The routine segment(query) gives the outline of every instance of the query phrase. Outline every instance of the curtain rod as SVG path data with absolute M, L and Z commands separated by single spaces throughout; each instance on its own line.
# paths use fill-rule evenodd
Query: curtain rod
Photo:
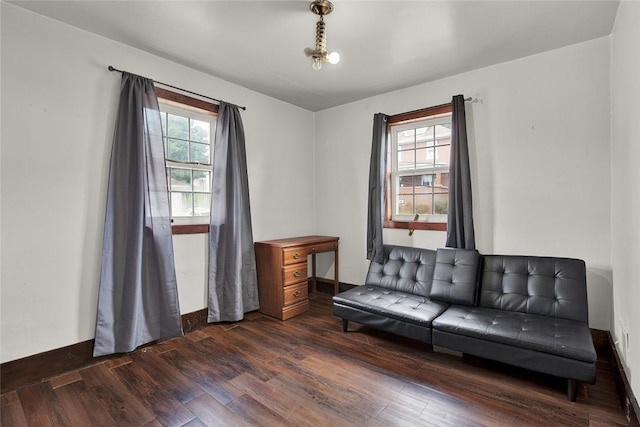
M 438 105 L 396 114 L 392 115 L 388 115 L 388 123 L 395 124 L 404 122 L 416 119 L 421 118 L 421 114 L 427 113 L 432 114 L 441 114 L 439 113 L 435 112 L 444 108 L 452 108 L 452 102 L 449 103 Z M 478 102 L 478 98 L 466 97 L 464 101 L 473 103 Z
M 188 93 L 190 94 L 199 96 L 219 103 L 224 101 L 204 95 L 191 91 L 181 88 L 165 83 L 150 79 L 155 83 Z M 113 71 L 122 73 L 126 71 L 124 71 L 117 69 L 110 65 L 108 67 L 108 71 Z M 237 104 L 232 104 L 241 109 L 245 111 L 247 107 L 235 105 Z M 128 72 L 130 74 L 134 74 L 129 72 Z

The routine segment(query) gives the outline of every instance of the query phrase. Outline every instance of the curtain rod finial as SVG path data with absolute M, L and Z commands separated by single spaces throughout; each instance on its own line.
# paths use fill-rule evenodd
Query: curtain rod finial
M 114 71 L 115 70 L 114 67 L 113 68 L 110 64 L 108 67 L 109 72 L 110 71 Z

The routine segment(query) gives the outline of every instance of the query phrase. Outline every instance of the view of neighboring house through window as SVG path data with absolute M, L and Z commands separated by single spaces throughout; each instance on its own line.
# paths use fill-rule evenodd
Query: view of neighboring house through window
M 390 125 L 391 173 L 390 184 L 392 212 L 391 221 L 412 221 L 417 214 L 420 221 L 447 222 L 449 179 L 449 165 L 451 141 L 451 114 L 447 113 L 422 119 Z
M 210 112 L 159 99 L 161 114 L 165 147 L 167 172 L 171 204 L 171 214 L 175 224 L 208 224 L 209 220 L 211 201 L 211 186 L 213 143 L 216 116 Z

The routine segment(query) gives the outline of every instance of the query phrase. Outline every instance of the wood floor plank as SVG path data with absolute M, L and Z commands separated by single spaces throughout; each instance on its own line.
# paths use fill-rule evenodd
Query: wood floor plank
M 147 408 L 126 389 L 126 388 L 105 365 L 106 364 L 102 363 L 82 370 L 80 372 L 86 385 L 92 396 L 95 396 L 97 400 L 102 402 L 109 412 L 109 414 L 118 425 L 141 425 L 150 421 L 155 418 L 151 411 Z
M 489 371 L 483 375 L 475 374 L 471 371 L 450 370 L 445 368 L 444 372 L 451 381 L 445 382 L 429 383 L 423 380 L 414 379 L 403 392 L 410 394 L 427 397 L 431 405 L 436 404 L 449 408 L 453 407 L 466 408 L 471 414 L 467 418 L 478 419 L 481 414 L 489 425 L 498 422 L 503 414 L 516 409 L 522 409 L 523 402 L 527 402 L 527 411 L 516 411 L 514 417 L 517 422 L 529 425 L 543 425 L 548 422 L 561 424 L 586 423 L 586 420 L 575 417 L 571 412 L 566 410 L 570 402 L 556 399 L 545 402 L 547 395 L 529 387 L 512 378 L 504 378 L 502 383 L 497 383 Z M 464 399 L 458 399 L 457 402 L 449 401 L 443 402 L 440 397 L 445 396 L 446 400 L 454 396 L 460 396 L 463 391 Z M 470 374 L 462 376 L 459 372 L 467 372 Z M 559 416 L 566 412 L 566 417 Z M 539 407 L 545 408 L 540 412 Z M 465 413 L 460 411 L 461 417 Z
M 152 377 L 137 364 L 133 363 L 129 363 L 118 367 L 111 370 L 120 380 L 131 394 L 147 408 L 149 408 L 158 421 L 165 425 L 182 425 L 194 419 L 194 415 L 168 392 Z
M 28 387 L 20 388 L 17 392 L 25 416 L 29 425 L 44 426 L 70 425 L 70 422 L 66 415 L 63 411 L 56 396 L 48 382 L 42 382 Z
M 298 359 L 303 359 L 306 355 L 299 351 L 299 345 L 304 342 L 299 337 L 299 330 L 294 333 L 283 322 L 275 321 L 274 319 L 258 318 L 257 320 L 243 324 L 240 333 L 245 333 L 256 342 L 261 342 L 279 354 Z
M 110 400 L 106 399 L 102 399 L 96 394 L 96 390 L 87 387 L 83 379 L 68 384 L 55 390 L 56 394 L 64 393 L 68 393 L 71 398 L 75 398 L 82 408 L 78 410 L 81 414 L 80 416 L 86 415 L 90 421 L 87 425 L 94 427 L 103 427 L 118 425 L 111 415 Z
M 72 372 L 55 377 L 48 381 L 53 389 L 67 385 L 74 382 L 82 380 L 82 378 L 78 371 L 72 371 Z
M 353 390 L 349 392 L 321 381 L 319 377 L 307 374 L 290 361 L 284 358 L 273 361 L 282 370 L 281 374 L 268 381 L 268 383 L 281 389 L 287 389 L 294 394 L 304 395 L 309 400 L 318 404 L 322 411 L 331 412 L 347 421 L 358 424 L 362 423 L 380 410 L 375 404 Z
M 221 373 L 224 379 L 231 379 L 245 372 L 249 372 L 253 371 L 257 373 L 260 372 L 259 366 L 254 366 L 249 359 L 245 356 L 241 350 L 233 346 L 226 345 L 223 341 L 215 339 L 211 337 L 207 337 L 198 343 L 198 348 L 206 354 L 209 360 L 214 362 L 219 366 L 223 366 L 228 369 Z M 271 375 L 266 375 L 270 377 Z
M 19 400 L 15 400 L 14 402 L 8 403 L 0 408 L 0 425 L 4 426 L 21 427 L 25 427 L 30 426 L 28 422 L 21 404 Z
M 194 419 L 187 423 L 182 426 L 183 427 L 206 427 L 208 426 L 204 423 L 198 418 L 194 418 Z
M 165 352 L 159 355 L 164 361 L 183 376 L 192 381 L 217 400 L 224 405 L 235 399 L 239 394 L 227 385 L 219 372 L 220 365 L 203 360 L 186 347 L 181 349 L 177 348 L 171 351 Z
M 205 425 L 213 427 L 216 426 L 247 427 L 251 425 L 238 415 L 209 395 L 205 394 L 185 404 L 197 418 L 201 422 Z
M 252 342 L 243 338 L 238 334 L 234 332 L 229 332 L 211 336 L 208 342 L 219 348 L 225 353 L 232 356 L 232 361 L 235 365 L 235 369 L 240 372 L 244 373 L 248 372 L 265 381 L 271 378 L 278 373 L 270 367 L 270 361 L 279 356 L 277 353 L 272 353 L 265 358 L 265 354 L 261 353 L 259 343 Z
M 19 402 L 19 398 L 17 392 L 15 391 L 11 391 L 0 396 L 0 408 L 13 403 L 18 402 Z
M 372 418 L 367 419 L 364 423 L 362 422 L 356 423 L 342 416 L 338 412 L 331 410 L 326 410 L 324 406 L 313 401 L 310 405 L 300 405 L 294 408 L 292 412 L 288 415 L 288 420 L 292 421 L 296 426 L 305 427 L 333 427 L 363 425 L 367 424 Z
M 235 387 L 262 404 L 271 409 L 285 419 L 290 419 L 290 416 L 300 404 L 300 399 L 292 399 L 284 392 L 249 373 L 245 373 L 230 381 Z
M 157 419 L 154 419 L 144 424 L 143 427 L 165 427 L 165 425 Z
M 208 366 L 215 366 L 216 370 L 212 373 L 218 380 L 223 381 L 230 379 L 242 373 L 234 359 L 238 356 L 235 354 L 230 354 L 225 352 L 212 342 L 211 338 L 208 337 L 195 343 L 188 340 L 183 340 L 177 343 L 177 350 L 181 352 L 188 352 L 191 360 L 195 361 Z
M 441 414 L 438 418 L 434 417 L 432 421 L 425 420 L 414 414 L 408 413 L 401 407 L 393 405 L 388 405 L 376 418 L 376 419 L 387 425 L 405 427 L 419 427 L 426 426 L 430 427 L 436 425 L 440 426 L 457 427 L 457 425 L 450 420 L 445 419 L 448 414 Z
M 190 401 L 202 395 L 206 392 L 195 382 L 186 377 L 156 354 L 149 352 L 143 353 L 136 353 L 132 355 L 133 361 L 158 382 L 159 386 L 168 392 L 177 400 L 182 403 Z
M 82 379 L 70 382 L 62 386 L 56 387 L 54 390 L 61 408 L 69 419 L 70 425 L 75 426 L 84 426 L 95 425 L 91 417 L 88 413 L 77 390 L 79 388 L 70 386 L 78 381 L 82 381 Z
M 425 401 L 402 393 L 402 391 L 407 384 L 407 380 L 401 380 L 368 370 L 348 361 L 341 360 L 334 357 L 330 358 L 323 358 L 310 352 L 310 356 L 300 362 L 300 365 L 314 372 L 325 376 L 345 387 L 352 388 L 373 401 L 378 402 L 381 410 L 388 404 L 393 403 L 403 407 L 405 412 L 409 412 L 417 416 L 423 411 L 426 405 Z
M 288 421 L 277 413 L 246 394 L 241 396 L 227 405 L 225 406 L 241 417 L 243 420 L 252 425 L 278 426 L 291 427 L 297 427 L 293 423 Z

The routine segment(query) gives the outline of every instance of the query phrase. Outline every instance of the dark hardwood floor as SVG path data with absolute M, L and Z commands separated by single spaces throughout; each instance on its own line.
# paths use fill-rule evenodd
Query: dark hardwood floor
M 527 425 L 606 426 L 626 424 L 616 391 L 612 369 L 606 359 L 598 361 L 597 384 L 581 386 L 575 404 L 566 399 L 566 381 L 481 360 L 449 353 L 352 323 L 348 334 L 341 333 L 341 320 L 332 316 L 330 295 L 311 295 L 311 311 L 284 322 L 251 312 L 244 321 L 232 324 L 211 325 L 180 338 L 167 341 L 98 364 L 1 395 L 1 426 L 242 426 L 246 425 L 281 426 L 523 426 Z

